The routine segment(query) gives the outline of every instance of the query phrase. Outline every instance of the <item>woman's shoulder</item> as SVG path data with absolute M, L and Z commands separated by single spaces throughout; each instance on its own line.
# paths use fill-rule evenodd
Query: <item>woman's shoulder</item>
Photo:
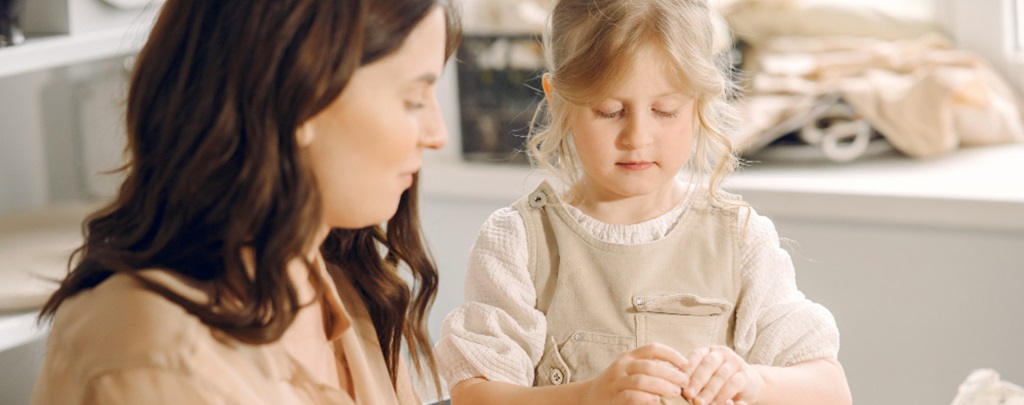
M 146 287 L 132 276 L 124 274 L 115 274 L 94 288 L 85 290 L 66 300 L 55 314 L 51 331 L 49 349 L 52 355 L 60 357 L 60 351 L 66 351 L 75 358 L 74 363 L 97 369 L 116 366 L 122 363 L 138 363 L 147 359 L 167 359 L 171 356 L 185 355 L 190 352 L 201 334 L 208 330 L 197 317 L 190 314 L 182 307 Z
M 181 306 L 148 288 L 130 274 L 113 275 L 94 288 L 80 293 L 67 300 L 56 313 L 36 391 L 56 403 L 66 403 L 65 398 L 80 398 L 91 390 L 101 390 L 124 403 L 172 402 L 191 403 L 292 403 L 281 399 L 292 397 L 291 391 L 304 391 L 308 377 L 279 344 L 249 345 L 215 331 Z M 137 274 L 192 299 L 188 284 L 167 271 L 145 270 Z M 323 395 L 337 397 L 336 393 L 324 391 Z

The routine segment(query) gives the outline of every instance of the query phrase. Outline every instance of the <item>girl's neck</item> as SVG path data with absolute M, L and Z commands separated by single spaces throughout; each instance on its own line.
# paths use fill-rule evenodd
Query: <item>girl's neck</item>
M 573 197 L 569 203 L 585 214 L 604 223 L 616 225 L 627 225 L 639 223 L 661 216 L 679 205 L 688 192 L 687 187 L 679 181 L 671 181 L 661 188 L 650 193 L 641 195 L 627 196 L 597 192 L 598 188 L 589 186 L 584 182 L 574 187 Z

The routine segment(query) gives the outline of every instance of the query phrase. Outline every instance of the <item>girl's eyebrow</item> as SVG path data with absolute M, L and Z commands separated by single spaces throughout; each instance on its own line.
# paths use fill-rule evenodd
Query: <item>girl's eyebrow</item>
M 656 95 L 655 98 L 664 98 L 674 96 L 679 96 L 684 94 L 683 92 L 679 91 L 671 91 L 662 94 Z
M 681 96 L 685 96 L 686 93 L 681 91 L 671 91 L 659 94 L 652 97 L 652 99 L 660 99 L 664 98 Z M 631 100 L 631 98 L 619 96 L 611 96 L 606 99 L 609 100 L 614 100 L 618 101 L 627 100 Z

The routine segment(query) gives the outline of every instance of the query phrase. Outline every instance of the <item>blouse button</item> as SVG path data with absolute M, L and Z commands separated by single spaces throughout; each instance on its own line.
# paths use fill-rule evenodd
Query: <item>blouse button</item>
M 562 371 L 559 369 L 553 369 L 551 372 L 551 380 L 554 385 L 559 385 L 563 383 L 563 379 L 564 377 Z

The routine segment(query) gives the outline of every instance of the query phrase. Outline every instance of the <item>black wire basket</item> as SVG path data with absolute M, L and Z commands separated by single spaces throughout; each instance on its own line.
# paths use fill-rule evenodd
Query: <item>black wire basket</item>
M 462 134 L 462 155 L 466 161 L 527 163 L 528 159 L 525 153 L 525 143 L 536 108 L 543 97 L 541 86 L 543 59 L 539 38 L 533 35 L 466 35 L 457 53 L 458 87 Z

